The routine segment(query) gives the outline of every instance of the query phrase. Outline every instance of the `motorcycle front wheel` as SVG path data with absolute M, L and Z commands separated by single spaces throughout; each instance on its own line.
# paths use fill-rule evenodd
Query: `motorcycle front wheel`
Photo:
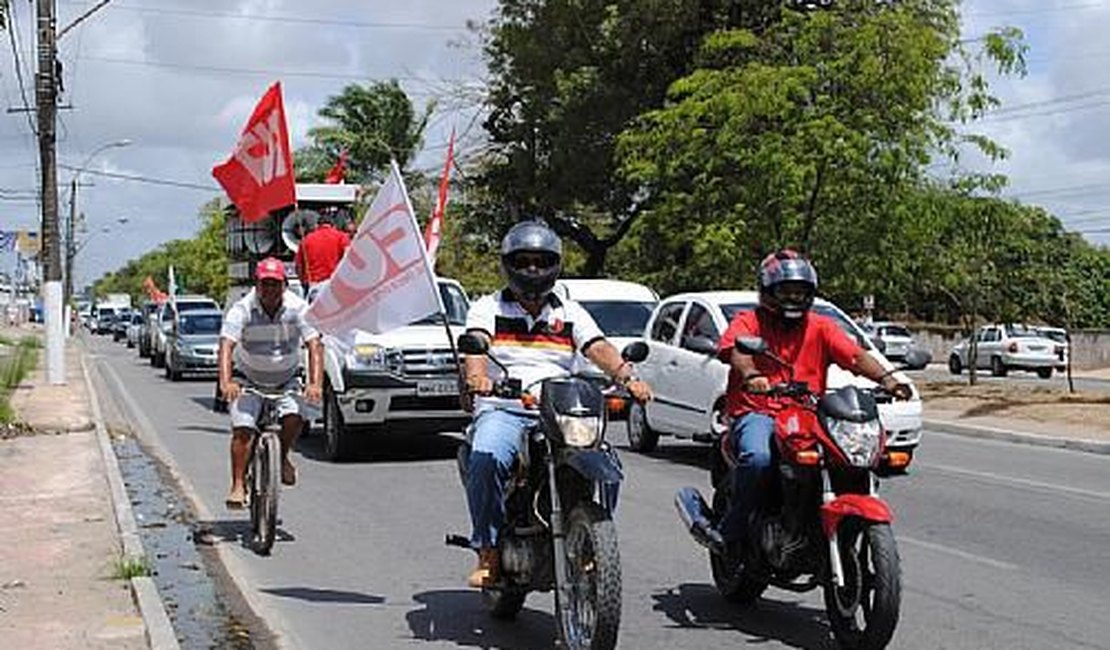
M 838 541 L 846 583 L 842 588 L 835 586 L 830 577 L 825 586 L 824 592 L 827 614 L 835 637 L 840 647 L 851 650 L 878 650 L 886 647 L 891 640 L 899 618 L 901 589 L 901 568 L 895 539 L 891 527 L 887 524 L 872 523 L 852 518 L 844 521 L 840 528 Z
M 621 569 L 618 543 L 615 525 L 600 506 L 592 502 L 583 502 L 573 508 L 567 520 L 566 532 L 567 580 L 570 594 L 567 603 L 556 599 L 557 615 L 560 625 L 560 635 L 566 647 L 571 650 L 610 650 L 617 645 L 621 611 Z

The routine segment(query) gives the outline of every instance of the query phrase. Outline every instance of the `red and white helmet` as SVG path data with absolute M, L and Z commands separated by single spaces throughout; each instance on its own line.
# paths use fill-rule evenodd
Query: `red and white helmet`
M 776 315 L 789 320 L 801 319 L 812 306 L 818 286 L 817 272 L 809 261 L 793 250 L 783 249 L 767 256 L 760 265 L 758 282 L 761 305 Z M 800 300 L 780 295 L 781 288 L 789 284 L 804 288 L 804 298 Z

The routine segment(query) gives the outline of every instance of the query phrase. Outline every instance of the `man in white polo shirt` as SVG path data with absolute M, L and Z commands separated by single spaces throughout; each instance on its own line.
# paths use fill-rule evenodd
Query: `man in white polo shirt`
M 610 376 L 625 385 L 636 400 L 645 401 L 651 398 L 650 386 L 632 377 L 632 368 L 607 339 L 586 310 L 574 301 L 558 297 L 552 290 L 561 270 L 562 243 L 556 234 L 542 222 L 531 221 L 515 224 L 502 240 L 501 263 L 508 287 L 480 299 L 469 309 L 466 332 L 485 338 L 490 344 L 489 352 L 526 386 L 543 379 L 566 374 L 573 369 L 576 352 L 580 352 Z M 475 417 L 470 429 L 471 451 L 468 464 L 466 490 L 473 529 L 471 543 L 478 551 L 480 562 L 467 581 L 475 588 L 493 585 L 498 567 L 497 536 L 505 515 L 503 499 L 514 459 L 518 453 L 523 431 L 535 423 L 536 414 L 525 411 L 518 400 L 505 400 L 490 395 L 497 368 L 483 356 L 467 356 L 464 365 L 468 393 L 477 396 L 473 405 Z
M 284 263 L 271 256 L 257 263 L 255 288 L 230 308 L 226 314 L 221 332 L 219 355 L 219 383 L 222 396 L 228 401 L 232 427 L 231 456 L 232 482 L 226 505 L 229 509 L 241 509 L 245 503 L 244 480 L 252 436 L 256 430 L 263 397 L 242 391 L 242 383 L 271 391 L 295 391 L 299 388 L 302 344 L 308 347 L 308 381 L 303 397 L 314 404 L 320 402 L 322 391 L 322 347 L 319 333 L 305 321 L 306 302 L 287 288 Z M 288 486 L 296 483 L 296 471 L 287 456 L 303 426 L 299 396 L 289 395 L 277 401 L 276 413 L 282 424 L 282 482 Z

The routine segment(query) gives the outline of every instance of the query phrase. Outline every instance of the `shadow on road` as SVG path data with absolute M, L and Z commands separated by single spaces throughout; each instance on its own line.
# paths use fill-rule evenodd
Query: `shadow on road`
M 711 446 L 701 443 L 677 444 L 668 445 L 663 441 L 656 450 L 646 454 L 632 451 L 626 447 L 621 449 L 622 455 L 638 455 L 703 469 L 708 472 L 711 459 Z
M 188 399 L 194 403 L 202 407 L 207 411 L 214 412 L 214 403 L 215 401 L 214 396 L 198 397 L 200 396 L 193 396 Z
M 188 425 L 177 427 L 181 431 L 191 431 L 216 434 L 221 435 L 226 437 L 230 436 L 230 425 L 222 427 L 193 425 Z
M 737 643 L 757 643 L 773 640 L 791 647 L 809 650 L 832 650 L 837 647 L 831 636 L 823 611 L 796 603 L 762 599 L 755 605 L 745 606 L 728 603 L 711 584 L 682 584 L 676 588 L 651 595 L 655 602 L 653 610 L 662 612 L 679 628 L 732 629 L 749 637 L 748 639 L 737 639 Z
M 448 641 L 463 647 L 515 649 L 524 650 L 555 647 L 555 620 L 550 614 L 530 609 L 521 610 L 515 621 L 501 621 L 491 618 L 485 609 L 481 593 L 471 590 L 443 590 L 423 592 L 413 596 L 414 600 L 422 604 L 425 608 L 407 612 L 406 619 L 415 639 L 427 641 Z
M 251 542 L 252 534 L 250 518 L 238 519 L 199 521 L 194 524 L 193 535 L 193 540 L 195 544 L 212 546 L 216 544 L 229 542 L 236 543 L 251 551 L 252 547 Z M 281 527 L 279 522 L 275 535 L 275 543 L 281 543 L 292 542 L 296 540 L 295 536 Z
M 454 459 L 461 440 L 456 437 L 444 434 L 377 432 L 358 434 L 364 436 L 353 462 L 367 462 L 371 463 L 440 460 Z M 315 430 L 312 434 L 298 438 L 296 450 L 309 459 L 327 462 L 324 449 L 325 441 L 322 432 Z
M 283 588 L 264 588 L 259 591 L 282 597 L 312 602 L 374 605 L 382 604 L 386 601 L 383 596 L 367 594 L 357 592 L 305 587 L 285 587 Z

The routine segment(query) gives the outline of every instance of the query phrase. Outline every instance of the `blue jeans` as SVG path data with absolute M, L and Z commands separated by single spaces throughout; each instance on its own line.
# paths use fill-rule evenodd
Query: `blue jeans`
M 504 499 L 513 464 L 525 440 L 524 432 L 536 424 L 537 418 L 496 409 L 489 409 L 479 413 L 471 425 L 471 446 L 466 475 L 466 490 L 472 525 L 471 545 L 475 548 L 496 547 L 499 530 L 504 523 L 505 515 Z
M 743 541 L 747 534 L 749 517 L 759 500 L 758 490 L 766 484 L 772 469 L 772 455 L 771 442 L 774 431 L 774 418 L 764 414 L 751 412 L 733 420 L 730 430 L 730 440 L 737 455 L 738 463 L 732 474 L 732 498 L 730 510 L 717 527 L 728 542 Z

